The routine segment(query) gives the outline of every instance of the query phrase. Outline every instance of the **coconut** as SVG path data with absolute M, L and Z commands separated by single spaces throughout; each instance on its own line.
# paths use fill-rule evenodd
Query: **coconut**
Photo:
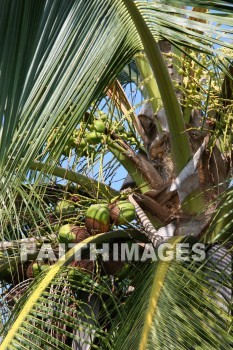
M 80 227 L 73 225 L 67 224 L 62 226 L 61 226 L 59 230 L 59 234 L 58 239 L 60 243 L 78 243 L 89 237 L 90 237 L 90 235 L 85 227 Z
M 107 232 L 109 231 L 110 225 L 110 212 L 108 206 L 103 204 L 94 204 L 89 207 L 86 213 L 85 222 L 86 227 L 88 231 L 92 234 Z
M 134 220 L 136 216 L 135 209 L 134 205 L 130 202 L 125 200 L 126 201 L 119 201 L 110 205 L 109 208 L 110 208 L 110 212 L 111 222 L 116 224 L 117 225 L 123 225 L 128 223 Z
M 72 201 L 62 200 L 63 201 L 58 201 L 56 205 L 55 210 L 57 213 L 64 214 L 69 214 L 74 213 L 75 209 L 75 206 Z
M 117 133 L 119 133 L 120 134 L 124 132 L 125 130 L 124 126 L 123 125 L 119 125 L 118 123 L 117 127 L 117 131 L 116 129 Z
M 105 123 L 101 120 L 95 120 L 93 126 L 94 124 L 94 130 L 100 133 L 104 133 L 105 131 Z
M 40 262 L 32 262 L 28 267 L 26 273 L 27 278 L 33 278 L 37 276 L 41 272 L 48 269 L 50 266 L 51 265 Z
M 104 112 L 100 111 L 99 112 L 99 116 L 102 121 L 105 121 L 109 118 L 108 117 Z
M 39 274 L 39 272 L 40 272 L 38 263 L 34 262 L 32 262 L 28 267 L 26 273 L 27 278 L 32 278 Z
M 77 142 L 76 145 L 77 149 L 82 149 L 83 150 L 86 146 L 87 142 L 85 138 L 83 138 Z
M 100 133 L 96 131 L 93 131 L 89 133 L 86 136 L 87 141 L 89 144 L 93 144 L 94 145 L 100 143 L 101 139 L 101 133 Z

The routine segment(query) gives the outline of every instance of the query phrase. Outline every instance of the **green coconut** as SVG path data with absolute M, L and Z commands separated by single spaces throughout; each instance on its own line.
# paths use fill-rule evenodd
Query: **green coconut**
M 108 232 L 110 227 L 110 211 L 107 205 L 103 204 L 94 204 L 89 207 L 86 213 L 85 221 L 85 225 L 89 233 L 93 234 L 98 233 Z
M 75 210 L 75 205 L 71 202 L 73 201 L 63 200 L 62 201 L 58 201 L 56 205 L 55 210 L 57 213 L 64 214 L 70 214 L 74 212 Z
M 93 144 L 93 145 L 97 144 L 101 142 L 101 133 L 100 133 L 96 131 L 93 131 L 89 133 L 86 136 L 87 141 L 89 144 Z
M 104 133 L 105 131 L 105 123 L 101 120 L 95 120 L 93 124 L 94 126 L 94 130 L 100 133 Z
M 47 270 L 50 266 L 51 265 L 40 263 L 34 262 L 32 265 L 32 271 L 33 277 L 37 277 L 36 276 L 43 271 Z
M 116 130 L 118 134 L 119 132 L 120 134 L 124 132 L 125 130 L 124 126 L 123 125 L 119 125 L 118 123 L 117 128 Z
M 58 239 L 60 243 L 78 243 L 89 237 L 90 237 L 90 235 L 85 227 L 80 227 L 73 225 L 68 224 L 61 226 L 59 230 Z
M 85 148 L 87 144 L 87 140 L 83 138 L 82 138 L 80 142 L 79 143 L 78 142 L 76 146 L 79 150 L 80 147 L 80 149 L 84 149 Z
M 69 243 L 75 241 L 76 237 L 76 236 L 72 231 L 72 225 L 68 224 L 67 224 L 60 227 L 58 235 L 58 239 L 60 243 Z
M 93 131 L 94 130 L 94 126 L 93 123 L 88 123 L 90 124 L 86 124 L 88 125 L 86 126 L 89 131 Z
M 102 121 L 105 121 L 109 118 L 108 117 L 104 112 L 100 111 L 99 112 L 99 116 Z
M 32 277 L 33 277 L 37 276 L 40 272 L 41 271 L 39 267 L 38 263 L 33 263 L 32 266 Z
M 134 205 L 130 202 L 126 200 L 124 201 L 119 201 L 110 205 L 110 213 L 111 221 L 117 225 L 123 225 L 128 223 L 132 221 L 136 218 L 136 214 Z

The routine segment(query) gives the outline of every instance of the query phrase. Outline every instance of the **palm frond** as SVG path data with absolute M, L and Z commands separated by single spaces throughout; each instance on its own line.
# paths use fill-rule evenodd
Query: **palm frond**
M 113 327 L 118 327 L 114 344 L 114 349 L 168 349 L 211 349 L 215 348 L 222 349 L 230 348 L 233 337 L 231 325 L 232 270 L 231 265 L 231 254 L 229 250 L 222 251 L 223 247 L 219 247 L 213 251 L 206 254 L 205 260 L 200 263 L 190 260 L 184 262 L 172 260 L 168 262 L 162 261 L 147 263 L 144 270 L 145 278 L 135 281 L 136 288 L 134 292 L 126 302 L 125 309 L 127 317 L 123 324 L 118 319 Z
M 230 0 L 222 0 L 220 1 L 216 0 L 206 1 L 196 0 L 192 1 L 188 0 L 184 0 L 182 4 L 182 5 L 193 6 L 195 5 L 199 7 L 209 8 L 218 10 L 222 12 L 228 11 L 226 12 L 232 12 L 233 8 Z M 180 6 L 180 4 L 179 0 L 161 0 L 158 2 L 176 6 Z
M 86 276 L 74 267 L 67 270 L 65 267 L 72 263 L 75 258 L 78 259 L 82 251 L 87 249 L 88 244 L 100 243 L 107 242 L 115 238 L 125 238 L 132 241 L 137 240 L 144 242 L 148 242 L 145 236 L 138 231 L 134 230 L 128 231 L 121 230 L 97 235 L 84 240 L 66 253 L 65 257 L 59 260 L 44 273 L 39 274 L 34 283 L 30 287 L 26 294 L 20 298 L 19 303 L 15 306 L 15 310 L 4 328 L 4 339 L 0 347 L 1 350 L 11 347 L 17 346 L 18 342 L 26 348 L 35 349 L 43 345 L 48 346 L 49 342 L 51 347 L 55 349 L 59 348 L 64 340 L 62 340 L 64 334 L 69 338 L 78 340 L 79 342 L 81 338 L 72 334 L 78 332 L 82 333 L 84 325 L 80 326 L 80 318 L 74 317 L 77 315 L 84 319 L 87 329 L 88 334 L 93 334 L 97 331 L 96 337 L 103 337 L 102 341 L 105 345 L 107 341 L 106 334 L 99 326 L 99 335 L 95 319 L 93 320 L 94 326 L 87 321 L 92 318 L 86 314 L 88 306 L 88 296 L 96 295 L 100 298 L 102 307 L 104 306 L 103 301 L 105 297 L 98 292 L 94 292 L 99 288 L 97 283 Z M 109 295 L 110 299 L 114 300 L 114 296 L 108 286 L 102 290 Z M 86 295 L 85 301 L 79 299 L 81 291 Z M 107 318 L 111 312 L 106 305 Z M 64 324 L 70 331 L 64 331 Z M 69 276 L 69 270 L 73 271 Z M 70 275 L 70 284 L 68 281 Z M 51 338 L 50 331 L 53 334 Z M 105 348 L 112 348 L 108 346 Z

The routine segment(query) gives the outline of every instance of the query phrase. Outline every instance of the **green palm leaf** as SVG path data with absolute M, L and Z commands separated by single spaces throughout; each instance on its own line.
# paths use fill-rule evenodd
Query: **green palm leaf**
M 101 300 L 102 305 L 107 313 L 109 319 L 110 310 L 103 303 L 104 297 L 100 291 L 106 292 L 114 302 L 114 296 L 108 286 L 104 287 L 100 286 L 82 273 L 71 268 L 65 269 L 80 253 L 90 243 L 102 243 L 116 238 L 126 238 L 130 240 L 136 239 L 145 242 L 147 241 L 144 235 L 137 231 L 115 231 L 101 234 L 89 238 L 78 244 L 67 253 L 65 257 L 59 260 L 45 273 L 40 274 L 24 296 L 20 300 L 16 306 L 14 312 L 4 328 L 4 334 L 5 338 L 0 347 L 1 350 L 21 345 L 26 349 L 35 349 L 49 345 L 53 349 L 58 349 L 62 343 L 61 339 L 64 332 L 64 324 L 71 330 L 65 334 L 69 337 L 79 340 L 79 337 L 76 338 L 71 335 L 80 327 L 80 319 L 70 315 L 77 312 L 82 318 L 87 317 L 82 309 L 82 305 L 85 305 L 85 301 L 80 300 L 80 291 L 87 295 L 96 294 Z M 100 334 L 95 336 L 101 336 L 103 344 L 107 344 L 106 334 L 102 329 L 95 324 L 94 329 Z M 93 327 L 88 323 L 86 332 L 93 332 Z M 55 335 L 51 337 L 48 334 L 48 329 L 54 330 Z M 72 310 L 73 304 L 81 305 L 79 311 L 75 306 L 75 312 Z M 73 271 L 71 274 L 71 284 L 68 284 L 69 270 Z M 68 297 L 71 305 L 62 302 L 63 299 L 67 300 Z M 60 307 L 65 308 L 61 313 Z M 110 349 L 109 345 L 105 347 Z M 117 306 L 115 304 L 115 312 Z M 67 282 L 67 289 L 65 287 Z M 50 325 L 48 328 L 48 321 Z
M 229 250 L 221 253 L 222 246 L 214 251 L 219 253 L 217 259 L 212 260 L 213 252 L 200 264 L 192 261 L 186 262 L 180 262 L 173 260 L 168 262 L 160 261 L 147 264 L 144 269 L 145 277 L 135 282 L 137 286 L 134 292 L 126 303 L 125 310 L 127 317 L 123 325 L 118 319 L 114 325 L 119 328 L 114 344 L 114 349 L 177 349 L 226 349 L 230 348 L 233 338 L 231 327 L 231 307 L 232 279 L 231 259 Z M 221 269 L 215 269 L 220 265 Z

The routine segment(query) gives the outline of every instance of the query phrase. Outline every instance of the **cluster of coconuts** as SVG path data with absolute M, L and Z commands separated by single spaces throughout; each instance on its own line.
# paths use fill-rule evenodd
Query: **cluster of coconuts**
M 27 269 L 26 274 L 27 278 L 33 278 L 37 276 L 43 271 L 47 270 L 51 267 L 50 266 L 49 264 L 42 261 L 38 262 L 40 261 L 37 262 L 33 261 L 35 262 L 31 262 Z
M 100 143 L 105 132 L 106 128 L 105 122 L 103 120 L 99 119 L 95 119 L 92 124 L 88 125 L 89 132 L 87 133 L 86 134 L 86 140 L 88 144 L 92 145 L 96 145 Z
M 21 282 L 25 280 L 25 276 L 27 278 L 31 278 L 35 277 L 42 271 L 48 268 L 49 266 L 50 265 L 43 263 L 45 262 L 25 262 L 25 263 L 14 265 L 8 267 L 3 271 L 1 273 L 1 278 L 5 281 L 10 284 L 12 284 L 15 286 L 17 285 Z
M 127 200 L 123 200 L 108 204 L 94 204 L 89 207 L 86 212 L 85 217 L 85 226 L 78 226 L 70 224 L 66 224 L 60 227 L 58 237 L 60 243 L 78 243 L 91 236 L 100 233 L 108 232 L 110 230 L 110 226 L 113 225 L 119 226 L 120 225 L 125 225 L 135 219 L 135 208 L 133 204 Z M 65 206 L 65 210 L 70 210 L 70 207 Z M 62 203 L 58 206 L 64 208 Z
M 94 234 L 101 233 L 109 231 L 111 225 L 113 224 L 117 226 L 127 224 L 135 219 L 135 209 L 133 204 L 126 200 L 121 200 L 123 201 L 119 201 L 109 204 L 94 204 L 89 207 L 86 213 L 85 221 L 85 225 L 89 233 Z
M 85 219 L 85 226 L 78 226 L 71 224 L 62 225 L 59 229 L 58 236 L 59 243 L 79 243 L 93 235 L 109 231 L 111 225 L 124 225 L 134 220 L 136 215 L 134 205 L 125 199 L 108 204 L 94 204 L 90 206 L 86 212 Z M 41 261 L 39 262 L 35 261 L 27 265 L 25 270 L 27 278 L 34 278 L 41 272 L 49 268 L 51 264 Z M 89 260 L 82 260 L 71 263 L 71 279 L 75 269 L 83 269 L 90 274 L 94 271 L 94 262 Z M 70 200 L 62 200 L 57 202 L 55 209 L 58 212 L 62 214 L 69 214 L 75 212 L 75 204 Z M 111 271 L 118 271 L 124 264 L 120 262 L 107 262 L 105 265 L 106 272 Z M 14 274 L 16 270 L 14 269 L 5 271 L 4 278 L 7 281 L 12 281 L 12 274 Z
M 107 115 L 103 114 L 99 114 L 99 118 L 95 118 L 92 123 L 86 124 L 82 122 L 80 123 L 78 129 L 74 130 L 72 135 L 68 141 L 62 153 L 67 157 L 70 153 L 71 149 L 75 149 L 76 154 L 85 155 L 91 152 L 97 144 L 101 143 L 104 134 L 106 129 L 106 123 Z
M 94 204 L 88 209 L 86 213 L 85 224 L 88 230 L 91 234 L 95 234 L 109 231 L 111 225 L 115 225 L 117 226 L 121 225 L 125 225 L 133 221 L 136 217 L 135 208 L 133 204 L 127 200 L 121 200 L 107 205 L 105 204 Z M 123 267 L 124 263 L 120 261 L 105 261 L 104 264 L 104 269 L 106 273 L 113 275 L 119 271 Z
M 88 120 L 87 123 L 81 122 L 78 126 L 73 132 L 71 136 L 67 141 L 62 152 L 63 155 L 67 157 L 70 155 L 71 150 L 74 150 L 78 156 L 85 156 L 90 154 L 95 151 L 95 146 L 101 143 L 103 139 L 103 136 L 108 128 L 111 127 L 111 130 L 118 134 L 121 138 L 125 140 L 129 143 L 133 145 L 139 144 L 132 131 L 126 131 L 124 127 L 121 122 L 117 121 L 112 122 L 110 126 L 108 122 L 107 123 L 108 116 L 101 111 L 98 111 L 98 115 L 93 118 Z M 48 141 L 48 148 L 51 148 L 55 144 L 59 131 L 57 128 L 52 133 Z
M 133 204 L 126 200 L 123 200 L 108 204 L 94 204 L 89 207 L 86 212 L 85 219 L 85 226 L 78 226 L 70 224 L 66 224 L 60 227 L 58 235 L 58 239 L 60 243 L 67 243 L 65 244 L 74 243 L 79 243 L 95 234 L 107 232 L 109 231 L 111 225 L 124 225 L 134 220 L 136 215 L 135 212 L 135 208 Z M 82 260 L 71 263 L 72 268 L 70 274 L 71 279 L 74 273 L 75 275 L 75 269 L 84 269 L 88 273 L 94 272 L 94 262 L 89 260 Z M 106 272 L 111 271 L 111 273 L 118 271 L 123 265 L 123 262 L 110 262 L 110 261 L 105 264 L 104 268 Z
M 97 117 L 89 123 L 81 122 L 78 126 L 73 132 L 67 141 L 63 149 L 62 154 L 67 157 L 70 155 L 71 150 L 75 149 L 75 153 L 79 155 L 79 156 L 83 156 L 89 153 L 93 150 L 93 146 L 99 144 L 102 140 L 103 135 L 106 129 L 105 123 L 106 125 L 107 116 L 103 112 L 99 112 Z M 52 149 L 56 143 L 58 139 L 60 133 L 64 130 L 65 126 L 60 127 L 62 128 L 55 128 L 48 139 L 47 144 L 47 149 Z

